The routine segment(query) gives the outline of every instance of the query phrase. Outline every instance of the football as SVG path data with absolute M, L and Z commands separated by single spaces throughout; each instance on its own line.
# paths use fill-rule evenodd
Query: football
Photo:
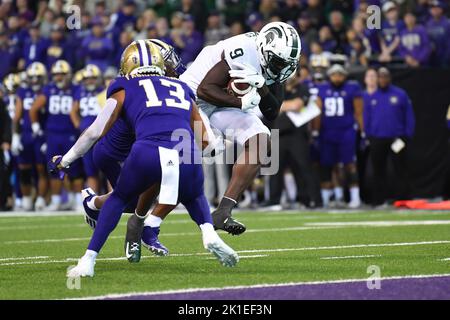
M 249 84 L 243 83 L 237 83 L 235 82 L 236 78 L 232 78 L 229 82 L 227 88 L 228 93 L 232 95 L 237 97 L 241 97 L 248 93 L 252 88 Z

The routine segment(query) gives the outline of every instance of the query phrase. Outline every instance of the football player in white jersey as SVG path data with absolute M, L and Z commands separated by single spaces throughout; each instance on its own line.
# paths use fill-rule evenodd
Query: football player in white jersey
M 233 167 L 232 176 L 226 192 L 213 216 L 215 228 L 224 230 L 234 235 L 238 235 L 247 230 L 245 226 L 231 217 L 231 212 L 244 191 L 252 182 L 261 166 L 261 162 L 259 149 L 261 141 L 266 142 L 270 147 L 270 131 L 262 122 L 256 114 L 257 107 L 267 120 L 272 120 L 277 117 L 283 100 L 283 83 L 296 71 L 301 51 L 301 45 L 300 38 L 296 30 L 288 24 L 281 22 L 268 23 L 259 33 L 248 33 L 236 36 L 217 43 L 216 45 L 205 47 L 180 79 L 188 84 L 197 96 L 197 102 L 199 106 L 209 119 L 212 127 L 214 127 L 243 147 L 243 151 L 239 156 Z M 249 84 L 253 89 L 241 98 L 230 95 L 224 90 L 232 78 L 239 78 L 238 82 Z M 252 149 L 249 145 L 258 145 L 257 151 Z M 257 163 L 250 163 L 248 159 L 257 159 Z

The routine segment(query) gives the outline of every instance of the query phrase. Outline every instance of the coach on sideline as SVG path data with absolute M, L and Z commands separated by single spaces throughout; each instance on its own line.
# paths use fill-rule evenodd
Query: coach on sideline
M 405 199 L 408 195 L 409 189 L 409 184 L 407 172 L 407 150 L 409 142 L 414 133 L 415 119 L 410 99 L 404 90 L 391 84 L 391 75 L 387 68 L 382 67 L 378 71 L 378 89 L 372 92 L 366 91 L 364 94 L 364 121 L 365 133 L 370 142 L 370 150 L 369 157 L 373 170 L 372 203 L 375 206 L 383 205 L 389 197 L 386 193 L 387 160 L 389 155 L 392 155 L 395 175 L 401 189 L 399 196 Z
M 10 184 L 10 163 L 11 159 L 10 155 L 11 133 L 12 135 L 11 123 L 11 119 L 8 112 L 6 105 L 3 100 L 2 92 L 0 92 L 0 158 L 0 211 L 11 210 L 7 206 L 7 200 L 11 193 L 12 192 Z M 0 91 L 2 91 L 1 87 Z

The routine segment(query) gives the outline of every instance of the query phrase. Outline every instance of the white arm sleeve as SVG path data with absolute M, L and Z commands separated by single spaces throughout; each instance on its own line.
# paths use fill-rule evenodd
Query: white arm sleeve
M 93 123 L 84 132 L 79 138 L 73 146 L 63 157 L 61 163 L 62 167 L 67 167 L 76 160 L 84 155 L 96 142 L 101 136 L 117 105 L 117 101 L 115 99 L 109 98 L 106 102 L 105 106 L 98 115 Z

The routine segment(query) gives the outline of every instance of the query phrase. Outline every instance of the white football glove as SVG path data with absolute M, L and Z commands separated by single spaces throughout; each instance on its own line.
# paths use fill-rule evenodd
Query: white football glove
M 23 150 L 23 144 L 22 146 L 20 135 L 16 133 L 14 133 L 12 137 L 11 150 L 12 154 L 16 156 Z
M 262 88 L 265 83 L 265 78 L 252 66 L 239 63 L 235 63 L 234 65 L 241 69 L 235 70 L 230 70 L 229 73 L 231 78 L 239 78 L 233 82 L 237 83 L 245 83 L 255 88 Z
M 253 88 L 252 90 L 241 98 L 242 107 L 240 108 L 245 112 L 246 112 L 256 107 L 258 107 L 261 100 L 261 98 L 256 88 Z
M 31 128 L 32 128 L 32 132 L 34 137 L 38 136 L 42 136 L 43 135 L 43 131 L 42 131 L 39 123 L 35 122 L 36 123 L 32 123 Z

